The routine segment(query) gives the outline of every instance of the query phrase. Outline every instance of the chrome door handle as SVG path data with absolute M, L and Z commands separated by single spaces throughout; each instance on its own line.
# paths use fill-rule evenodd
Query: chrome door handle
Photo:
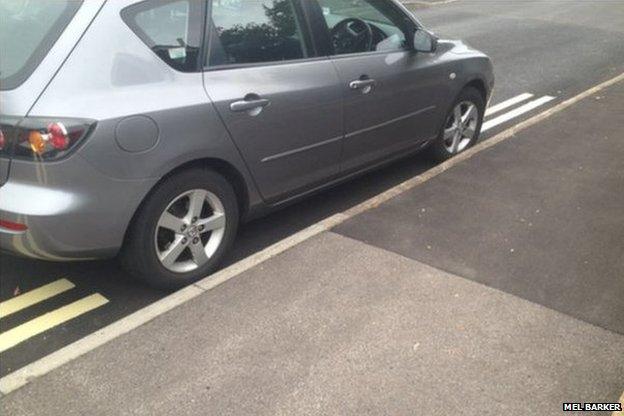
M 234 102 L 230 104 L 231 111 L 236 112 L 246 112 L 260 111 L 271 103 L 268 99 L 257 98 L 259 99 L 243 100 Z
M 362 90 L 362 92 L 366 94 L 366 93 L 370 92 L 375 85 L 376 85 L 376 81 L 373 79 L 359 79 L 350 82 L 349 87 L 354 90 Z

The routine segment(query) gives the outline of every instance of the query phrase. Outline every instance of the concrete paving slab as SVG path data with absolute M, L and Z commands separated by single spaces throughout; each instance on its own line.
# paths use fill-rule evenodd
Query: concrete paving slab
M 521 133 L 516 137 L 487 150 L 426 183 L 337 227 L 335 231 L 519 296 L 614 331 L 624 334 L 624 117 L 624 84 L 620 83 Z
M 502 292 L 438 270 L 399 255 L 332 233 L 324 233 L 274 258 L 157 319 L 10 394 L 0 401 L 1 415 L 64 415 L 310 415 L 325 414 L 358 415 L 452 415 L 558 415 L 563 401 L 616 401 L 624 385 L 624 337 Z

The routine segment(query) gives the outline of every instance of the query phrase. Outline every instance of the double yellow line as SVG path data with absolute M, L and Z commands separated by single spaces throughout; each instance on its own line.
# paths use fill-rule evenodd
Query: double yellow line
M 37 335 L 106 304 L 110 301 L 100 294 L 96 293 L 47 313 L 0 334 L 0 353 L 5 351 Z M 22 310 L 74 288 L 74 284 L 66 279 L 61 279 L 0 303 L 0 319 L 4 318 Z

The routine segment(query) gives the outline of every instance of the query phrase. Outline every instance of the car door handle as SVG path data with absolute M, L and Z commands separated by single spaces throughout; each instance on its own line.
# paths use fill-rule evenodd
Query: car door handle
M 231 111 L 236 112 L 251 112 L 260 110 L 270 104 L 270 100 L 266 99 L 258 98 L 252 99 L 246 99 L 239 101 L 234 102 L 230 104 Z
M 359 79 L 350 82 L 349 87 L 354 90 L 362 90 L 363 93 L 367 93 L 371 91 L 374 86 L 376 85 L 376 81 L 373 79 Z

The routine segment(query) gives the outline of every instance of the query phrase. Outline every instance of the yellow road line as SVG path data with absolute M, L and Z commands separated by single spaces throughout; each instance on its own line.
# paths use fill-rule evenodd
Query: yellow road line
M 20 295 L 6 301 L 0 303 L 0 318 L 3 318 L 38 303 L 53 297 L 59 294 L 75 287 L 73 283 L 66 279 L 60 279 L 56 281 Z
M 34 336 L 42 333 L 52 328 L 97 308 L 109 302 L 106 298 L 99 294 L 94 294 L 45 314 L 10 330 L 0 334 L 0 353 L 5 351 L 20 343 L 25 341 Z

